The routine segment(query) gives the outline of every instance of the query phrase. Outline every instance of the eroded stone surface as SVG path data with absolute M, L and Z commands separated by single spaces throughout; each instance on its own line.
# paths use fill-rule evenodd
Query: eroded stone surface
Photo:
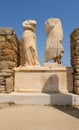
M 0 92 L 6 92 L 4 91 L 8 92 L 12 91 L 13 87 L 13 85 L 12 85 L 14 81 L 13 82 L 14 78 L 14 74 L 13 69 L 16 65 L 16 67 L 20 65 L 20 42 L 17 37 L 13 29 L 11 28 L 0 28 Z M 12 80 L 9 80 L 10 79 Z
M 34 20 L 27 20 L 23 22 L 22 25 L 24 29 L 24 31 L 22 35 L 22 39 L 21 54 L 21 59 L 22 57 L 21 61 L 21 65 L 24 66 L 38 66 L 39 64 L 37 51 L 36 46 L 36 33 L 35 35 L 36 29 L 36 21 Z
M 70 38 L 70 42 L 71 56 L 71 64 L 74 70 L 73 78 L 74 80 L 73 79 L 74 85 L 74 92 L 77 94 L 79 94 L 79 28 L 75 28 L 77 29 L 73 29 L 75 30 L 71 33 Z
M 58 61 L 56 62 L 61 63 L 61 58 L 63 55 L 64 49 L 62 45 L 63 33 L 62 27 L 60 19 L 54 18 L 50 18 L 46 21 L 45 22 L 45 31 L 47 36 L 46 43 L 45 59 L 45 62 L 49 62 L 47 61 L 52 60 L 54 59 L 55 62 Z
M 28 68 L 29 67 L 24 68 L 19 67 L 18 69 L 15 69 L 15 84 L 14 91 L 21 92 L 48 92 L 46 93 L 52 92 L 50 93 L 55 92 L 73 92 L 73 76 L 72 74 L 73 70 L 70 66 L 69 68 L 63 67 L 53 67 L 55 68 L 47 66 L 45 67 L 40 68 L 36 67 L 38 68 L 35 67 L 35 69 L 30 67 Z

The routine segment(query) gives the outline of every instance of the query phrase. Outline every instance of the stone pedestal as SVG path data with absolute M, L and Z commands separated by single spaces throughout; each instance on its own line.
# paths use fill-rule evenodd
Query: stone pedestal
M 48 92 L 52 93 L 53 92 L 73 92 L 73 78 L 72 74 L 73 70 L 71 67 L 51 67 L 47 66 L 45 67 L 21 67 L 15 68 L 15 80 L 14 91 L 19 92 L 44 92 L 48 93 Z
M 59 64 L 56 62 L 51 63 L 53 62 L 47 63 L 49 62 L 45 63 L 44 62 L 44 67 L 53 68 L 59 68 L 63 67 L 62 64 Z

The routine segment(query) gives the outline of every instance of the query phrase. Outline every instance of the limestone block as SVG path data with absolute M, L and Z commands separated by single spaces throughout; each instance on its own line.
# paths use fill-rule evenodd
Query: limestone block
M 13 61 L 13 57 L 10 55 L 8 56 L 0 56 L 0 61 L 5 61 L 3 60 L 7 61 L 8 60 Z
M 74 87 L 74 93 L 78 94 L 79 96 L 79 87 L 75 86 Z
M 44 63 L 44 67 L 53 68 L 59 68 L 63 67 L 62 64 L 59 64 L 55 62 L 53 63 Z
M 13 49 L 16 53 L 20 53 L 18 51 L 18 47 L 13 43 L 11 43 L 11 45 Z
M 5 86 L 4 85 L 0 85 L 0 93 L 5 92 Z
M 74 84 L 75 86 L 79 86 L 79 80 L 76 80 L 75 78 Z
M 0 42 L 0 49 L 4 48 L 5 46 L 5 42 Z
M 74 41 L 78 40 L 79 38 L 79 28 L 75 28 L 77 29 L 73 29 L 75 30 L 71 33 L 70 38 Z
M 6 82 L 2 81 L 1 80 L 0 85 L 5 85 L 5 83 Z
M 14 59 L 15 56 L 16 58 L 16 54 L 13 50 L 6 48 L 1 50 L 3 51 L 2 52 L 3 56 L 10 55 L 12 55 Z
M 0 77 L 0 82 L 3 82 L 4 81 L 4 77 Z
M 73 78 L 74 76 L 74 80 L 79 80 L 79 74 L 74 74 Z
M 5 37 L 4 36 L 0 36 L 0 42 L 5 42 Z
M 10 43 L 11 42 L 4 41 L 6 42 L 1 42 L 0 45 L 0 49 L 6 49 L 7 48 L 12 49 L 12 47 Z
M 0 52 L 0 56 L 2 56 L 2 52 Z
M 5 77 L 3 78 L 7 77 L 14 76 L 14 71 L 12 70 L 6 69 L 7 70 L 2 69 L 4 70 L 1 70 L 0 76 Z
M 51 68 L 51 69 L 48 67 L 49 68 L 45 67 L 38 69 L 34 68 L 36 69 L 31 69 L 30 67 L 29 71 L 27 67 L 24 69 L 20 68 L 15 70 L 15 80 L 14 91 L 27 92 L 61 92 L 65 91 L 63 92 L 69 92 L 67 91 L 72 92 L 73 90 L 73 86 L 72 71 L 73 73 L 72 68 L 70 71 L 68 70 L 69 68 L 62 67 L 58 68 Z
M 3 36 L 8 35 L 12 35 L 14 32 L 12 28 L 0 28 L 0 35 L 5 35 Z
M 16 66 L 16 63 L 12 61 L 0 61 L 0 69 L 11 69 Z
M 5 81 L 6 83 L 6 92 L 8 93 L 12 92 L 14 88 L 13 89 L 14 83 L 14 81 L 13 76 L 9 76 L 11 77 L 7 77 Z
M 67 85 L 68 91 L 72 93 L 73 91 L 73 73 L 74 71 L 72 67 L 67 67 Z

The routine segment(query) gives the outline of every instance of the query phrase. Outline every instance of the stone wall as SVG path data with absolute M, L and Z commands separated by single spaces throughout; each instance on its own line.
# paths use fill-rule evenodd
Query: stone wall
M 13 86 L 14 82 L 14 72 L 13 68 L 19 66 L 20 62 L 20 42 L 17 37 L 13 29 L 11 28 L 0 28 L 0 92 L 8 92 L 6 93 L 12 92 L 14 88 L 13 89 L 14 84 Z
M 79 94 L 79 28 L 77 28 L 71 33 L 70 38 L 71 40 L 70 41 L 71 55 L 71 64 L 74 70 L 73 77 L 74 91 L 76 94 Z

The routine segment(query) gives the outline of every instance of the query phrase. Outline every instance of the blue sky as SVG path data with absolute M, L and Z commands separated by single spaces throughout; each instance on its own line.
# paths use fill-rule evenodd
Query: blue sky
M 37 46 L 39 58 L 41 65 L 45 64 L 44 63 L 44 57 L 45 47 L 46 35 L 44 30 L 44 26 L 45 20 L 47 20 L 49 18 L 60 18 L 62 23 L 63 30 L 64 36 L 63 40 L 64 52 L 65 50 L 64 55 L 62 59 L 62 64 L 65 66 L 70 66 L 70 34 L 74 29 L 79 27 L 79 0 L 5 0 L 0 0 L 0 27 L 12 27 L 16 33 L 19 39 L 21 39 L 22 31 L 23 33 L 22 23 L 25 19 L 26 20 L 32 19 L 37 21 L 37 29 L 36 33 L 37 37 Z

